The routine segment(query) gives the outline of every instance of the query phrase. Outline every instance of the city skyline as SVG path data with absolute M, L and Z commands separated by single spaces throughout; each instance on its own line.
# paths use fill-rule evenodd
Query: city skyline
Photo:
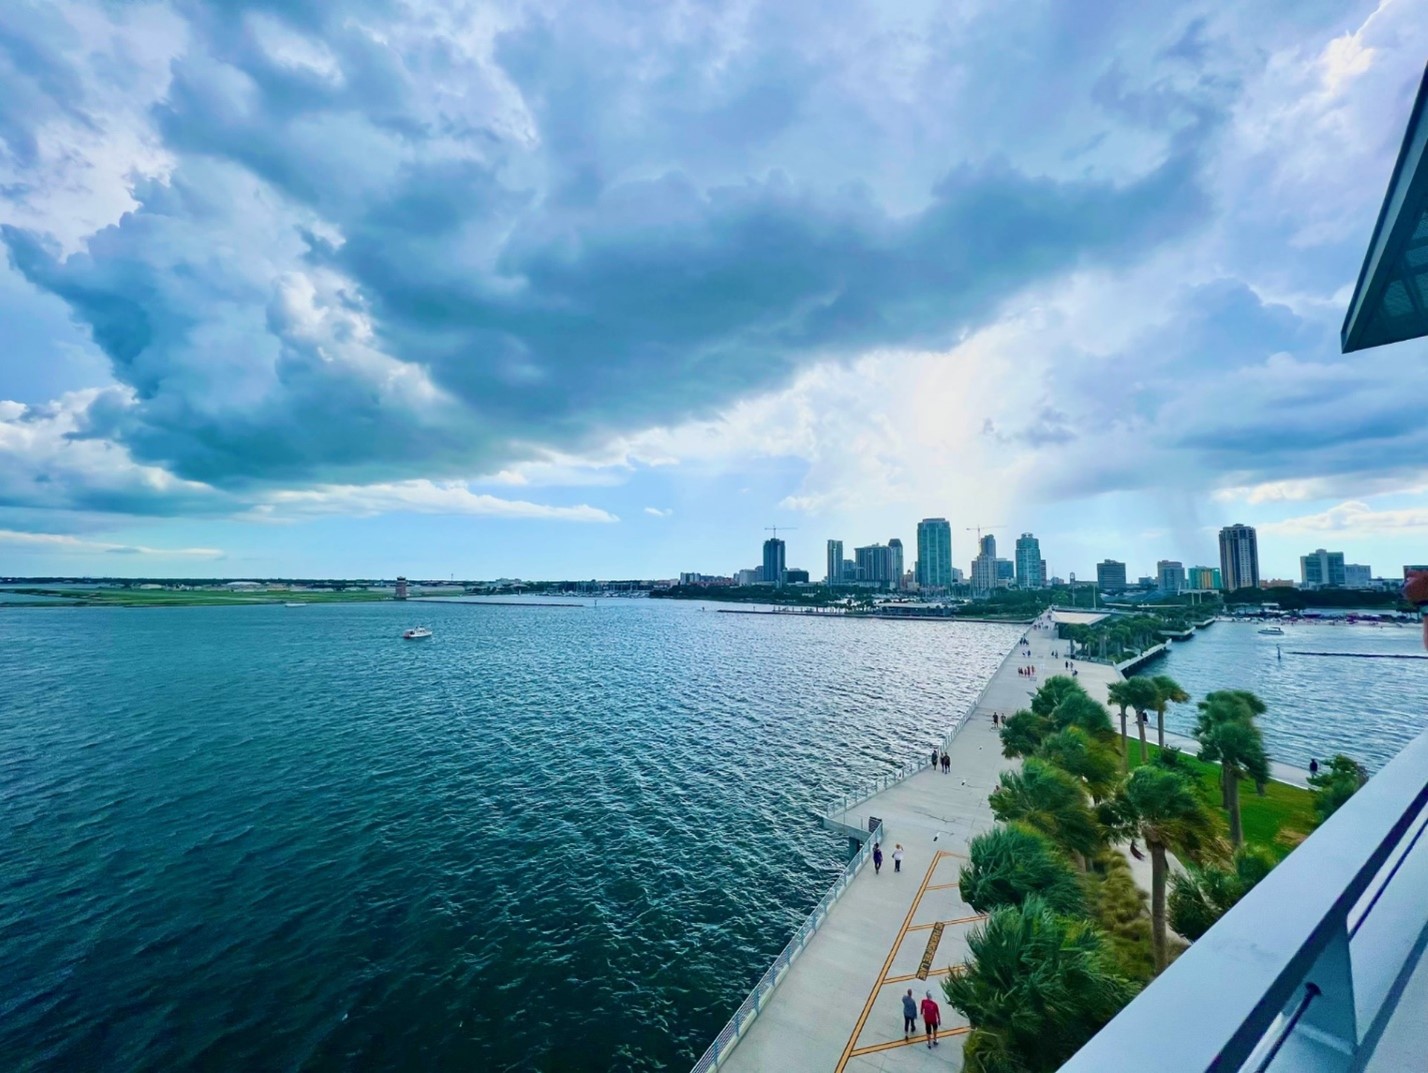
M 1160 559 L 1213 567 L 1218 528 L 1236 518 L 1257 526 L 1262 576 L 1298 578 L 1300 555 L 1326 545 L 1381 574 L 1428 556 L 1428 432 L 1411 402 L 1428 394 L 1428 342 L 1411 341 L 1342 356 L 1337 338 L 1428 50 L 1428 22 L 1409 1 L 1113 8 L 1091 27 L 1076 7 L 857 5 L 843 18 L 801 2 L 641 10 L 593 2 L 491 6 L 372 0 L 354 20 L 339 5 L 81 0 L 0 10 L 0 210 L 0 574 L 183 576 L 663 577 L 752 566 L 750 533 L 787 524 L 787 563 L 821 577 L 826 538 L 840 533 L 850 549 L 901 539 L 908 568 L 921 518 L 951 520 L 950 562 L 965 572 L 976 553 L 970 528 L 991 526 L 1007 559 L 1019 532 L 1036 533 L 1052 575 L 1090 577 L 1108 555 L 1147 575 Z

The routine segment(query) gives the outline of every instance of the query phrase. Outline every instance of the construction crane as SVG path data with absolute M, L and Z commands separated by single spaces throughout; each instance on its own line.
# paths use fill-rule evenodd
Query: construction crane
M 780 529 L 787 531 L 797 530 L 797 527 L 792 527 L 784 526 L 786 527 L 771 526 L 769 527 L 765 527 L 765 531 L 771 531 L 776 540 Z
M 964 531 L 974 531 L 977 533 L 979 544 L 983 530 L 989 531 L 1001 528 L 1007 528 L 1002 523 L 995 525 L 966 527 Z

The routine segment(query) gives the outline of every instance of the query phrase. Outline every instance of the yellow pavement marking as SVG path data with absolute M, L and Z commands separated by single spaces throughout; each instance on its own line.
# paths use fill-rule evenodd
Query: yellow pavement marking
M 948 883 L 946 884 L 932 885 L 927 888 L 928 891 L 935 891 L 947 889 L 953 889 L 959 887 L 959 883 Z
M 928 978 L 942 975 L 957 974 L 965 971 L 965 966 L 960 964 L 945 968 L 928 970 Z M 893 977 L 889 977 L 883 981 L 883 985 L 887 986 L 911 981 L 920 978 L 915 974 L 907 974 Z
M 855 1049 L 849 1057 L 857 1057 L 907 1046 L 926 1043 L 925 1033 L 900 1040 L 896 1040 Z M 938 1036 L 939 1040 L 944 1037 L 964 1035 L 970 1033 L 970 1027 L 964 1026 L 948 1029 L 939 1029 Z
M 912 926 L 906 930 L 910 932 L 930 929 L 939 926 L 948 926 L 968 923 L 972 923 L 986 919 L 986 914 L 977 914 L 971 916 Z
M 949 852 L 939 850 L 934 855 L 916 895 L 906 915 L 902 926 L 878 975 L 878 981 L 873 987 L 836 1067 L 834 1073 L 842 1073 L 853 1052 L 855 1043 L 865 1024 L 893 961 L 911 924 L 912 919 L 938 865 L 944 856 L 952 856 Z

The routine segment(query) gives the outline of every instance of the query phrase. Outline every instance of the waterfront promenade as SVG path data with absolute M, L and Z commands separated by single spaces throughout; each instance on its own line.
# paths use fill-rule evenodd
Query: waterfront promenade
M 882 820 L 885 863 L 880 875 L 869 865 L 860 871 L 719 1069 L 743 1073 L 774 1069 L 868 1073 L 884 1070 L 959 1070 L 966 1020 L 945 1002 L 939 983 L 967 957 L 967 934 L 982 918 L 959 898 L 958 877 L 972 839 L 995 824 L 987 799 L 1001 772 L 1015 768 L 1020 761 L 1003 758 L 992 713 L 1005 716 L 1023 708 L 1040 684 L 1063 672 L 1064 643 L 1052 629 L 1028 627 L 1029 658 L 1018 645 L 1002 662 L 972 711 L 945 744 L 951 763 L 950 775 L 929 767 L 827 818 L 831 825 L 867 831 L 871 820 Z M 910 987 L 918 1002 L 929 989 L 943 1010 L 942 1046 L 928 1050 L 921 1033 L 903 1037 L 900 999 Z M 1108 687 L 1124 678 L 1114 665 L 1072 660 L 1079 682 L 1094 699 L 1106 704 Z M 1273 777 L 1303 786 L 1308 772 L 1275 762 Z M 1052 623 L 1090 623 L 1102 618 L 1100 613 L 1052 612 Z M 1149 890 L 1149 863 L 1130 859 L 1133 876 L 1142 888 Z M 1167 742 L 1193 753 L 1199 749 L 1195 740 L 1167 732 Z M 900 842 L 906 854 L 901 873 L 894 872 L 893 851 Z M 1022 677 L 1018 668 L 1035 666 L 1036 677 Z
M 720 1068 L 738 1073 L 774 1070 L 870 1073 L 882 1070 L 959 1070 L 966 1021 L 946 1003 L 939 985 L 952 966 L 960 964 L 967 954 L 966 935 L 981 918 L 961 900 L 956 884 L 971 839 L 995 823 L 987 799 L 1001 771 L 1016 768 L 1018 761 L 1003 759 L 992 713 L 1007 715 L 1024 706 L 1034 690 L 1061 661 L 1049 654 L 1061 645 L 1048 630 L 1028 630 L 1033 656 L 1025 660 L 1018 647 L 1004 660 L 963 725 L 947 744 L 952 773 L 945 775 L 929 767 L 832 817 L 831 821 L 865 830 L 870 816 L 883 820 L 885 861 L 881 875 L 864 866 Z M 900 998 L 910 987 L 919 1002 L 929 989 L 943 1010 L 942 1045 L 929 1050 L 921 1033 L 904 1039 Z M 906 855 L 901 874 L 894 871 L 893 850 L 901 842 Z M 1019 676 L 1016 669 L 1034 663 L 1043 674 L 1035 680 Z

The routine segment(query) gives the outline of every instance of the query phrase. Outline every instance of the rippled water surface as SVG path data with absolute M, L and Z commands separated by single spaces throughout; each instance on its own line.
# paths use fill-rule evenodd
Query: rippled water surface
M 842 866 L 844 845 L 813 822 L 813 810 L 923 751 L 973 699 L 1019 631 L 1000 625 L 829 621 L 716 613 L 685 604 L 605 600 L 598 609 L 378 604 L 352 606 L 13 610 L 0 614 L 0 1065 L 8 1070 L 679 1070 L 698 1054 Z M 420 619 L 436 630 L 430 642 L 401 642 L 400 630 Z
M 1423 657 L 1422 632 L 1417 626 L 1285 625 L 1283 636 L 1260 635 L 1258 624 L 1217 622 L 1144 669 L 1146 674 L 1170 674 L 1198 701 L 1207 692 L 1228 687 L 1256 691 L 1270 709 L 1261 721 L 1268 749 L 1273 757 L 1303 767 L 1311 760 L 1340 752 L 1356 757 L 1373 771 L 1383 766 L 1409 741 L 1428 727 L 1428 660 L 1416 658 L 1358 658 L 1364 654 Z M 1196 715 L 1193 703 L 1168 709 L 1166 726 L 1175 732 L 1191 733 Z M 1352 653 L 1356 655 L 1311 655 L 1303 653 Z

